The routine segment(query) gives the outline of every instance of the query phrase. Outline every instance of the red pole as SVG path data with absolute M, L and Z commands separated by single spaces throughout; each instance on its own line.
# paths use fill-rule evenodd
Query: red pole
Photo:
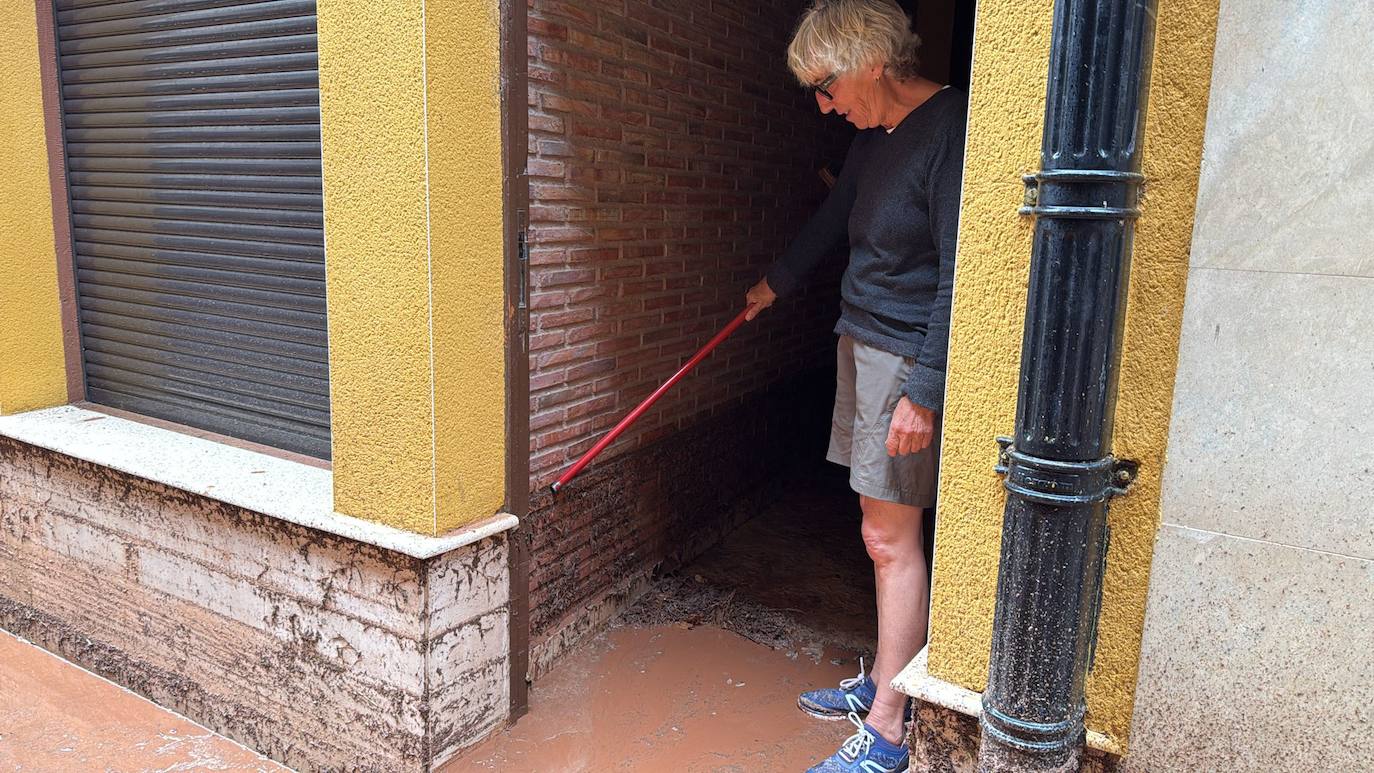
M 651 406 L 745 322 L 749 309 L 746 308 L 721 330 L 671 377 L 627 415 L 562 475 L 550 488 L 554 494 L 581 472 L 586 466 L 621 434 L 648 410 Z

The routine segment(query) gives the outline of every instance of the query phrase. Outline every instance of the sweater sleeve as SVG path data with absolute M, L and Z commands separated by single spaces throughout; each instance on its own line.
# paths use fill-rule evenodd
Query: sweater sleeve
M 766 273 L 769 286 L 779 297 L 789 295 L 800 287 L 820 262 L 846 241 L 848 230 L 848 219 L 856 197 L 863 135 L 861 132 L 852 140 L 841 172 L 825 200 Z
M 939 257 L 939 271 L 934 306 L 928 324 L 923 346 L 903 390 L 913 402 L 937 412 L 943 411 L 948 341 L 954 281 L 964 155 L 964 131 L 949 132 L 934 156 L 928 180 L 929 212 L 931 231 Z

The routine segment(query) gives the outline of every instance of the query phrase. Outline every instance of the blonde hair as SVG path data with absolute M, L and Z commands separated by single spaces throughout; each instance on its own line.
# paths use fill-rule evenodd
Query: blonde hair
M 788 66 L 801 85 L 807 86 L 831 72 L 840 73 L 852 72 L 880 63 L 885 64 L 885 71 L 901 81 L 918 76 L 920 37 L 911 31 L 910 17 L 892 0 L 816 0 L 802 17 L 788 47 Z

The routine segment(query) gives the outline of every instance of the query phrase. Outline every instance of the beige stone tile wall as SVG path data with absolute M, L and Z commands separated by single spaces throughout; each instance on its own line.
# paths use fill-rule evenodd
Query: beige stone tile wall
M 1128 770 L 1316 771 L 1365 769 L 1374 755 L 1369 713 L 1374 697 L 1374 506 L 1367 494 L 1374 482 L 1374 401 L 1374 243 L 1367 222 L 1374 207 L 1374 89 L 1374 60 L 1363 53 L 1374 40 L 1374 6 L 1359 3 L 1223 0 L 1162 502 L 1163 522 L 1155 550 Z
M 1374 756 L 1374 737 L 1369 734 L 1370 689 L 1374 682 L 1374 638 L 1374 562 L 1331 553 L 1296 548 L 1167 524 L 1158 540 L 1127 771 L 1318 771 L 1365 770 Z

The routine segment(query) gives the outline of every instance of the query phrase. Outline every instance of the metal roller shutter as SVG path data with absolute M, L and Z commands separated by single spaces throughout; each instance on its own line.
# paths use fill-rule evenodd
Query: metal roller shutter
M 315 0 L 135 0 L 57 0 L 58 44 L 81 335 L 88 397 L 91 401 L 326 459 L 330 446 Z

